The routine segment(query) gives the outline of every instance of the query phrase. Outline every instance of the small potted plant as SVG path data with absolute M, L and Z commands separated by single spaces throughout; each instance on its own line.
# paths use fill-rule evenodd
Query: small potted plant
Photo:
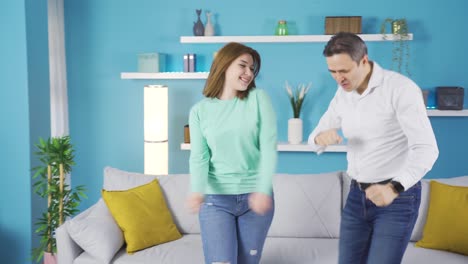
M 405 18 L 396 19 L 386 18 L 381 25 L 380 33 L 383 34 L 383 38 L 387 39 L 386 30 L 389 24 L 391 29 L 391 33 L 395 37 L 393 38 L 392 59 L 392 69 L 396 69 L 398 72 L 402 73 L 404 63 L 404 69 L 407 75 L 410 76 L 409 67 L 410 49 L 409 51 L 408 34 L 409 34 L 407 22 Z
M 293 111 L 293 118 L 288 120 L 288 142 L 291 144 L 301 144 L 303 136 L 302 135 L 302 120 L 300 119 L 300 115 L 303 103 L 311 85 L 310 82 L 307 86 L 304 84 L 300 84 L 297 88 L 293 89 L 286 80 L 286 89 Z
M 56 246 L 55 231 L 63 222 L 67 217 L 72 216 L 78 212 L 77 208 L 82 198 L 86 198 L 84 186 L 78 186 L 73 189 L 65 183 L 65 175 L 69 174 L 75 164 L 74 159 L 74 150 L 68 135 L 61 137 L 53 137 L 46 140 L 39 138 L 39 143 L 35 145 L 38 150 L 34 154 L 39 158 L 40 164 L 33 168 L 34 192 L 43 198 L 47 198 L 47 211 L 43 213 L 36 223 L 37 228 L 35 231 L 41 238 L 39 246 L 32 251 L 32 258 L 38 263 L 44 256 L 44 263 L 56 263 L 55 256 L 57 251 Z

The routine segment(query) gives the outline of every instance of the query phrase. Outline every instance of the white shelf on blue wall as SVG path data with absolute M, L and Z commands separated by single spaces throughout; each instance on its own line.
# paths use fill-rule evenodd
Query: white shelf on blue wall
M 209 72 L 163 72 L 153 73 L 131 72 L 122 72 L 121 75 L 121 79 L 207 79 Z
M 468 117 L 468 109 L 458 110 L 437 110 L 433 109 L 435 110 L 427 110 L 428 116 L 439 117 Z
M 180 43 L 226 43 L 231 42 L 254 43 L 289 43 L 312 42 L 327 42 L 333 35 L 292 35 L 282 36 L 267 35 L 263 36 L 180 36 Z M 392 34 L 360 34 L 359 36 L 365 41 L 390 41 L 399 40 L 402 38 L 405 40 L 413 40 L 413 35 L 411 32 L 408 36 L 402 37 L 401 36 Z
M 290 144 L 286 142 L 279 142 L 277 146 L 277 150 L 281 152 L 314 152 L 311 146 L 306 143 L 296 144 Z M 324 152 L 346 152 L 346 146 L 344 145 L 332 145 L 328 147 L 327 148 Z M 188 143 L 181 143 L 181 147 L 180 145 L 181 150 L 190 150 L 190 144 Z
M 279 142 L 276 149 L 280 152 L 314 152 L 311 146 L 306 143 L 296 144 L 290 144 L 286 142 Z M 458 110 L 432 110 L 427 110 L 428 116 L 437 117 L 468 117 L 468 109 Z M 346 152 L 346 145 L 332 145 L 328 147 L 324 152 Z M 180 150 L 190 150 L 190 143 L 181 143 Z

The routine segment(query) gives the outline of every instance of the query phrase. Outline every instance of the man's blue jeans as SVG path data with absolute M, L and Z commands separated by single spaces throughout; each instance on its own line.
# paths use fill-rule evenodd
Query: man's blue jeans
M 259 215 L 250 210 L 248 204 L 248 200 L 249 194 L 241 194 L 239 195 L 206 195 L 199 214 L 203 247 L 205 258 L 205 263 L 210 264 L 214 263 L 247 264 L 255 264 L 259 263 L 267 233 L 271 224 L 274 213 L 274 208 L 264 215 Z
M 383 207 L 378 207 L 365 197 L 365 192 L 360 190 L 354 180 L 351 185 L 347 201 L 342 213 L 340 232 L 339 253 L 339 264 L 359 264 L 363 263 L 394 264 L 401 263 L 404 253 L 406 249 L 414 226 L 417 219 L 421 196 L 421 183 L 419 182 L 409 189 L 401 193 L 389 206 Z

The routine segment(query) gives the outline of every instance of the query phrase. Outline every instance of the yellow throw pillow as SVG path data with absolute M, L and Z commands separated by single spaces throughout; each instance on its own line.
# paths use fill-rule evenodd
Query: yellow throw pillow
M 426 248 L 445 250 L 462 254 L 468 255 L 468 187 L 453 186 L 440 183 L 435 181 L 430 181 L 430 196 L 428 212 L 426 223 L 424 227 L 422 239 L 416 243 L 416 246 Z
M 153 246 L 181 238 L 181 235 L 174 223 L 170 212 L 168 209 L 160 187 L 158 181 L 155 180 L 147 184 L 124 191 L 110 191 L 102 190 L 102 196 L 119 227 L 122 229 L 127 246 L 126 249 L 128 253 L 132 253 Z

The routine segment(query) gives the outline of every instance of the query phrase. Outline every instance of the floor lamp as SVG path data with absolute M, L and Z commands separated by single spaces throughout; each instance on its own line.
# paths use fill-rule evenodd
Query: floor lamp
M 168 87 L 164 85 L 146 85 L 144 88 L 144 174 L 161 175 L 168 175 Z

